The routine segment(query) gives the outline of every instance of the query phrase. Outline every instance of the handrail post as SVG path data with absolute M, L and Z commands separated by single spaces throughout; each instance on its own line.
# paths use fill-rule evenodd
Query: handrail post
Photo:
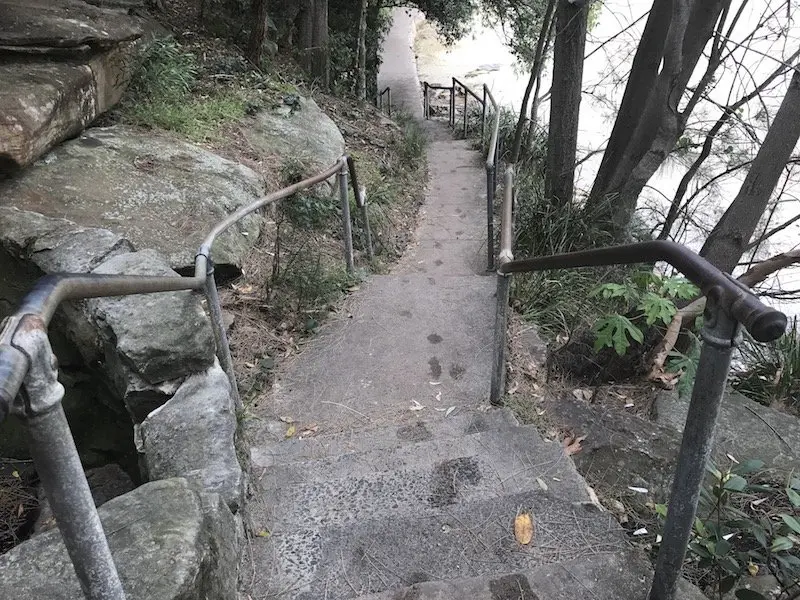
M 493 344 L 493 364 L 490 391 L 490 403 L 495 406 L 503 406 L 504 398 L 506 374 L 506 340 L 508 305 L 510 293 L 511 275 L 497 273 L 497 280 L 495 324 Z
M 483 85 L 483 99 L 482 104 L 481 127 L 481 147 L 483 147 L 484 140 L 485 134 L 485 126 L 487 111 L 487 87 L 485 83 Z
M 468 133 L 468 115 L 467 111 L 468 105 L 468 93 L 465 87 L 464 94 L 464 98 L 463 121 L 463 135 L 466 140 Z
M 27 357 L 25 361 L 16 363 L 16 367 L 28 370 L 24 377 L 25 401 L 12 403 L 12 412 L 22 419 L 27 430 L 32 458 L 50 504 L 84 596 L 89 600 L 125 600 L 125 596 L 113 558 L 61 403 L 65 390 L 58 380 L 57 362 L 49 342 L 46 325 L 39 317 L 29 314 L 19 318 L 6 321 L 4 346 Z
M 391 119 L 392 113 L 392 107 L 391 92 L 391 88 L 387 86 L 387 98 L 388 108 L 387 113 L 388 111 L 388 115 Z
M 456 81 L 453 77 L 451 82 L 450 97 L 450 107 L 449 124 L 451 128 L 455 129 L 455 103 Z
M 429 120 L 429 85 L 426 80 L 423 84 L 423 117 L 425 120 Z
M 487 201 L 486 205 L 487 213 L 487 270 L 490 271 L 494 270 L 495 266 L 494 237 L 494 210 L 496 183 L 495 175 L 496 169 L 496 164 L 493 160 L 491 165 L 487 163 L 486 167 L 487 185 Z
M 207 267 L 205 292 L 217 349 L 216 355 L 222 368 L 226 374 L 231 388 L 230 392 L 237 412 L 241 412 L 244 408 L 238 389 L 229 343 L 222 313 L 220 301 L 215 281 L 215 267 L 211 258 L 207 257 Z
M 695 517 L 706 466 L 711 453 L 716 422 L 726 384 L 733 350 L 739 339 L 739 323 L 726 314 L 717 304 L 713 294 L 709 294 L 702 333 L 703 342 L 672 487 L 663 537 L 659 550 L 649 600 L 674 600 L 678 581 Z
M 341 168 L 338 174 L 339 189 L 341 205 L 345 257 L 347 272 L 353 273 L 354 265 L 352 231 L 350 209 L 348 190 L 348 170 L 347 161 L 343 159 Z

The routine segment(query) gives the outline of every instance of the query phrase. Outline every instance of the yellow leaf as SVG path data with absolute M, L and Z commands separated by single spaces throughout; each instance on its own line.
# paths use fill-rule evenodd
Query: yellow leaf
M 270 532 L 266 530 L 261 530 L 256 533 L 257 538 L 258 537 L 260 537 L 265 538 L 270 536 Z
M 750 575 L 754 577 L 758 574 L 759 569 L 758 565 L 755 564 L 751 562 L 747 564 L 747 569 Z
M 12 472 L 12 476 L 19 479 L 20 477 L 19 471 L 15 470 Z
M 514 519 L 514 535 L 516 539 L 520 544 L 525 545 L 530 544 L 533 538 L 534 532 L 534 525 L 532 516 L 528 513 L 521 513 Z
M 295 424 L 290 424 L 286 431 L 285 436 L 286 438 L 290 438 L 294 436 L 296 432 L 296 428 Z

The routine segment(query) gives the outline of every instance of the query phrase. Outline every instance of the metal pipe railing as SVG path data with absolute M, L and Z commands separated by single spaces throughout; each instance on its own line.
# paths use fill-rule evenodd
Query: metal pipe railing
M 494 206 L 496 186 L 496 174 L 498 158 L 498 146 L 500 113 L 499 108 L 488 86 L 484 85 L 484 90 L 494 110 L 494 119 L 489 142 L 488 147 L 487 157 L 485 165 L 487 178 L 487 246 L 488 270 L 492 271 L 495 267 L 494 240 Z
M 0 423 L 11 412 L 20 417 L 28 429 L 35 466 L 49 499 L 66 547 L 85 597 L 90 600 L 124 600 L 125 596 L 61 405 L 64 389 L 58 381 L 57 365 L 47 334 L 47 328 L 61 302 L 86 298 L 154 293 L 187 290 L 204 292 L 207 299 L 220 363 L 227 373 L 237 411 L 242 409 L 214 276 L 212 248 L 217 237 L 236 222 L 258 210 L 337 175 L 342 205 L 345 255 L 348 270 L 353 271 L 352 235 L 349 217 L 348 173 L 350 174 L 356 199 L 366 210 L 365 194 L 359 189 L 354 161 L 346 155 L 335 164 L 321 173 L 263 197 L 231 214 L 216 225 L 203 241 L 196 256 L 194 275 L 190 277 L 81 274 L 54 274 L 41 278 L 23 300 L 18 310 L 0 324 Z M 367 233 L 369 252 L 371 256 L 371 235 Z M 370 226 L 365 216 L 365 229 Z
M 391 88 L 388 86 L 378 93 L 377 102 L 377 107 L 382 111 L 384 107 L 384 102 L 383 100 L 384 94 L 387 98 L 386 102 L 387 112 L 388 116 L 391 117 L 392 113 L 391 92 Z
M 490 401 L 494 404 L 501 404 L 504 390 L 506 331 L 509 277 L 513 273 L 621 264 L 668 262 L 699 287 L 707 299 L 704 323 L 701 335 L 703 342 L 671 491 L 663 538 L 661 543 L 648 600 L 674 600 L 696 512 L 706 466 L 711 454 L 717 418 L 727 380 L 733 350 L 740 338 L 740 324 L 744 326 L 757 341 L 767 342 L 777 339 L 786 331 L 787 319 L 784 314 L 763 304 L 749 289 L 684 246 L 669 241 L 656 241 L 513 261 L 513 195 L 506 194 L 502 215 L 501 246 L 498 271 L 498 313 L 496 317 L 495 350 Z

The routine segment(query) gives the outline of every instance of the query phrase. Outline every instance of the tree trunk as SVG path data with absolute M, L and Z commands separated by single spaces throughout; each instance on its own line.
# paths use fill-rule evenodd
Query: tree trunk
M 548 2 L 541 25 L 535 51 L 534 61 L 531 68 L 531 74 L 524 93 L 518 121 L 516 126 L 510 162 L 514 163 L 518 162 L 520 156 L 523 136 L 528 112 L 528 107 L 532 90 L 534 89 L 534 85 L 541 75 L 542 71 L 550 27 L 556 5 L 556 0 L 548 0 Z
M 556 12 L 556 31 L 553 60 L 553 77 L 546 166 L 545 195 L 548 201 L 563 205 L 571 203 L 573 194 L 578 125 L 588 10 L 588 6 L 579 7 L 566 0 L 559 0 Z
M 369 0 L 361 0 L 361 6 L 359 18 L 359 24 L 357 46 L 357 97 L 361 102 L 365 102 L 367 94 L 366 89 L 366 38 L 367 16 Z
M 633 106 L 634 98 L 641 102 L 641 90 L 632 91 L 628 96 L 628 106 L 622 106 L 615 127 L 622 128 L 615 141 L 608 144 L 604 158 L 605 168 L 601 167 L 587 203 L 587 212 L 603 223 L 616 239 L 625 239 L 627 227 L 633 216 L 640 192 L 667 158 L 685 127 L 689 114 L 677 111 L 679 101 L 723 10 L 729 5 L 731 0 L 672 0 L 671 12 L 667 18 L 668 30 L 661 59 L 663 65 L 655 80 L 651 76 L 652 61 L 641 61 L 643 73 L 632 72 L 630 80 L 648 86 L 645 105 Z M 657 41 L 663 32 L 663 27 L 652 34 Z
M 730 273 L 738 263 L 748 244 L 779 180 L 782 172 L 800 138 L 800 71 L 795 70 L 787 92 L 738 194 L 715 227 L 702 247 L 700 254 L 723 271 Z
M 366 47 L 367 65 L 369 69 L 370 76 L 367 82 L 367 88 L 366 93 L 372 102 L 377 101 L 378 83 L 377 78 L 380 64 L 381 40 L 378 35 L 368 35 L 366 41 Z M 368 4 L 366 27 L 366 32 L 372 32 L 377 31 L 380 17 L 381 10 L 383 7 L 383 0 L 370 0 Z
M 261 58 L 267 31 L 268 4 L 268 0 L 251 0 L 251 12 L 253 20 L 246 56 L 247 60 L 255 66 L 260 67 Z
M 323 88 L 327 88 L 329 84 L 328 16 L 328 0 L 303 0 L 299 17 L 299 47 L 301 51 L 304 65 L 308 73 L 321 84 Z

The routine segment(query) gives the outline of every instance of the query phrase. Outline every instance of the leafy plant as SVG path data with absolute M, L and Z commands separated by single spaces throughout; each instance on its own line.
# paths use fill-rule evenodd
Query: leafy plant
M 619 310 L 596 321 L 593 328 L 595 335 L 595 352 L 607 347 L 613 348 L 619 355 L 623 355 L 631 345 L 631 341 L 642 343 L 645 335 L 637 322 L 644 322 L 645 326 L 668 325 L 676 313 L 675 299 L 691 299 L 699 293 L 699 289 L 683 277 L 664 277 L 656 273 L 643 271 L 634 274 L 621 283 L 606 283 L 595 288 L 591 293 L 592 297 L 615 301 Z
M 723 470 L 712 464 L 707 468 L 711 478 L 702 491 L 686 559 L 688 566 L 701 572 L 701 584 L 720 599 L 736 588 L 735 597 L 741 600 L 768 600 L 762 594 L 742 587 L 743 579 L 767 571 L 776 578 L 782 589 L 782 598 L 795 598 L 800 589 L 800 558 L 796 555 L 800 543 L 800 478 L 789 476 L 786 482 L 779 486 L 758 481 L 758 473 L 765 464 L 755 459 L 742 462 L 733 461 L 730 467 Z M 653 508 L 661 520 L 667 517 L 667 505 L 659 504 Z

